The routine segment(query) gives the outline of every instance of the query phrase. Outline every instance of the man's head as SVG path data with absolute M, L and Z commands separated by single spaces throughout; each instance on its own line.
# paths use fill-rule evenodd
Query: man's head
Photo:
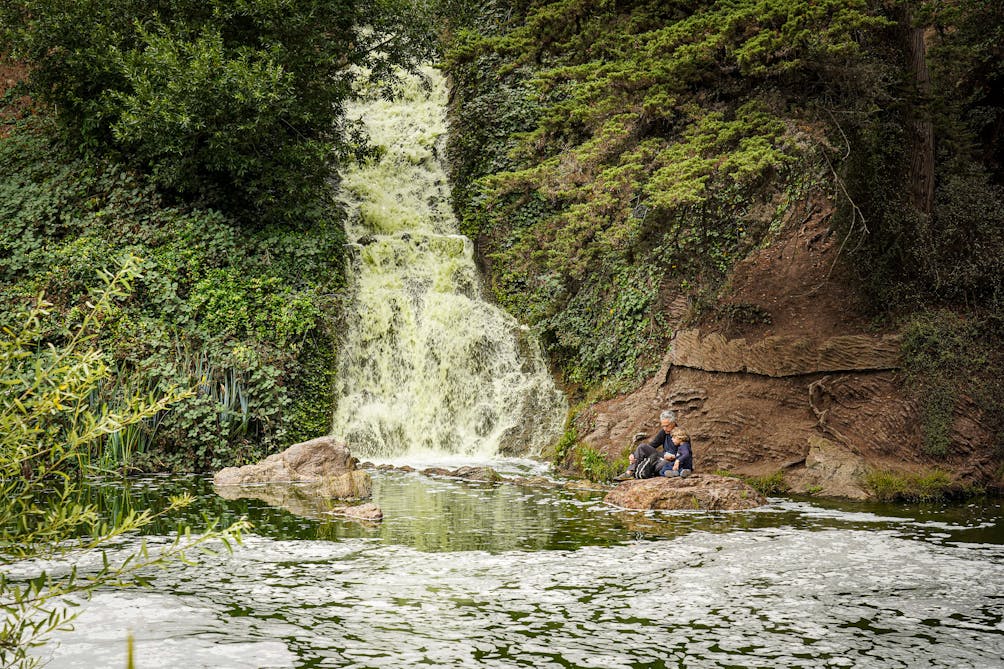
M 670 410 L 663 410 L 660 415 L 660 423 L 664 432 L 670 432 L 677 425 L 675 413 Z

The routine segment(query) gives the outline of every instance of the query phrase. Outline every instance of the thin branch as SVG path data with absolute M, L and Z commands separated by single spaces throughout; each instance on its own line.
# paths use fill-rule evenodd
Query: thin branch
M 870 231 L 868 228 L 864 214 L 849 193 L 844 182 L 835 169 L 827 153 L 826 147 L 820 144 L 822 154 L 833 177 L 834 182 L 851 206 L 851 219 L 847 233 L 837 250 L 830 267 L 823 280 L 811 289 L 799 295 L 801 297 L 812 295 L 822 288 L 830 279 L 838 261 L 854 231 L 859 219 L 862 230 L 862 234 L 857 246 L 853 249 L 852 253 L 857 251 Z M 850 145 L 848 141 L 844 161 L 850 154 Z M 835 123 L 846 141 L 846 136 L 834 118 Z

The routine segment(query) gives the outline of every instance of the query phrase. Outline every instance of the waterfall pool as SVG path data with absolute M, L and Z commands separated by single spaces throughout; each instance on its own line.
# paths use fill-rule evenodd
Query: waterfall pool
M 385 521 L 368 526 L 322 513 L 301 515 L 254 500 L 224 501 L 204 477 L 163 477 L 93 482 L 86 493 L 107 512 L 161 506 L 168 495 L 191 491 L 199 501 L 185 513 L 196 528 L 203 513 L 230 519 L 246 515 L 256 526 L 232 555 L 195 554 L 195 564 L 150 572 L 150 587 L 100 590 L 82 606 L 75 631 L 61 633 L 39 652 L 52 668 L 125 666 L 126 634 L 134 635 L 136 667 L 599 667 L 999 667 L 1004 656 L 1004 518 L 1000 500 L 988 499 L 961 505 L 900 506 L 779 499 L 760 509 L 742 512 L 628 512 L 605 505 L 602 494 L 475 483 L 393 471 L 374 473 L 374 501 L 384 509 Z M 494 463 L 509 473 L 540 473 L 536 462 L 513 460 Z M 152 546 L 169 541 L 172 525 L 167 522 L 145 537 Z

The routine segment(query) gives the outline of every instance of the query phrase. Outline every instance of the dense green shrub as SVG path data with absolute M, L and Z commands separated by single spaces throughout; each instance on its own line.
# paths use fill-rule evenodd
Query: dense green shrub
M 118 407 L 125 387 L 153 391 L 173 386 L 192 388 L 195 394 L 180 401 L 175 409 L 103 441 L 109 465 L 198 470 L 248 462 L 295 438 L 325 434 L 330 426 L 334 339 L 331 328 L 344 282 L 341 258 L 344 235 L 338 219 L 303 226 L 275 223 L 251 231 L 228 215 L 203 208 L 166 204 L 147 180 L 108 161 L 81 160 L 52 139 L 45 121 L 34 120 L 0 143 L 0 216 L 7 222 L 0 230 L 0 284 L 8 309 L 43 290 L 66 318 L 71 319 L 97 270 L 126 251 L 142 257 L 141 275 L 135 278 L 131 298 L 105 318 L 101 344 L 113 359 L 119 382 L 98 387 L 91 401 L 97 406 Z
M 949 310 L 937 310 L 915 314 L 905 323 L 902 350 L 908 384 L 918 399 L 923 421 L 924 450 L 931 455 L 944 455 L 950 450 L 955 409 L 963 399 L 970 401 L 976 406 L 985 425 L 996 437 L 995 448 L 1004 449 L 1004 406 L 1001 401 L 1004 385 L 999 372 L 1004 361 L 998 343 L 1004 334 L 1004 321 L 994 316 L 962 316 Z
M 850 258 L 877 310 L 919 310 L 954 302 L 981 309 L 999 301 L 1002 287 L 1001 259 L 1004 255 L 1004 181 L 1004 85 L 1004 7 L 994 2 L 950 3 L 919 0 L 890 7 L 898 23 L 875 50 L 886 62 L 871 113 L 845 116 L 841 121 L 849 156 L 842 172 L 849 189 L 845 219 L 859 222 Z M 931 211 L 920 211 L 911 198 L 912 183 L 911 164 L 919 159 L 914 127 L 917 122 L 929 122 L 934 141 L 934 196 Z M 917 84 L 917 72 L 911 70 L 906 38 L 914 28 L 924 31 L 930 83 Z

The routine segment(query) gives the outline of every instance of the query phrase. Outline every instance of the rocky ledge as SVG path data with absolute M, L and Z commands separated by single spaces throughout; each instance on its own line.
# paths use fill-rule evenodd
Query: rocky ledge
M 237 486 L 296 484 L 298 493 L 328 499 L 363 499 L 372 496 L 372 483 L 369 474 L 356 468 L 356 463 L 345 444 L 329 436 L 325 436 L 291 446 L 283 452 L 269 456 L 259 463 L 222 469 L 214 477 L 214 484 L 220 489 Z
M 608 503 L 625 509 L 646 510 L 740 510 L 753 508 L 766 504 L 766 499 L 757 491 L 739 479 L 708 474 L 695 474 L 684 479 L 658 477 L 649 479 L 625 481 L 612 490 L 604 499 Z

